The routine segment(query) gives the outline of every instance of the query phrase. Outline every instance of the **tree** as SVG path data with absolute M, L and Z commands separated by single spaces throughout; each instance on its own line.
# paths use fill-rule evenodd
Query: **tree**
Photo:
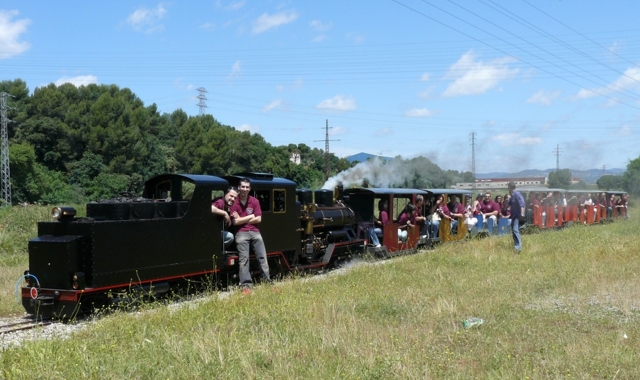
M 625 180 L 623 176 L 609 175 L 604 175 L 597 180 L 596 183 L 599 189 L 604 190 L 621 190 L 624 188 Z
M 624 189 L 631 194 L 636 195 L 640 195 L 640 157 L 636 158 L 636 159 L 629 161 L 626 172 L 623 174 L 624 180 Z
M 562 169 L 562 170 L 549 173 L 548 184 L 550 188 L 562 188 L 566 189 L 570 188 L 572 175 L 569 169 Z

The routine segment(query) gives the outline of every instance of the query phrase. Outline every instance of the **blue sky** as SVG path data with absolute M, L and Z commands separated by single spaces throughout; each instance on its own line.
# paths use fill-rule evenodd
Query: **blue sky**
M 480 173 L 555 168 L 555 147 L 559 147 L 561 169 L 624 168 L 629 160 L 640 156 L 638 145 L 640 130 L 640 34 L 638 3 L 630 1 L 572 0 L 443 0 L 260 1 L 238 0 L 161 2 L 145 1 L 83 1 L 47 2 L 3 1 L 0 7 L 0 71 L 2 80 L 24 79 L 31 90 L 50 83 L 113 84 L 131 89 L 146 105 L 157 104 L 159 111 L 169 113 L 179 108 L 194 116 L 199 113 L 197 88 L 206 88 L 206 111 L 224 124 L 259 134 L 274 146 L 298 142 L 324 149 L 326 119 L 329 124 L 330 150 L 340 157 L 360 152 L 408 158 L 423 155 L 444 169 L 471 170 L 471 133 L 475 133 L 476 172 Z

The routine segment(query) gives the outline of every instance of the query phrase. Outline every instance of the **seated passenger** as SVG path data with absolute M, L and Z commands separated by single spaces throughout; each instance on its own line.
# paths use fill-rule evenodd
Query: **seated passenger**
M 223 226 L 229 227 L 233 224 L 232 219 L 237 216 L 237 212 L 235 216 L 229 214 L 231 205 L 233 206 L 238 196 L 238 191 L 236 187 L 232 186 L 226 190 L 224 197 L 219 197 L 213 200 L 211 208 L 213 214 L 219 215 L 224 217 L 224 222 Z M 234 235 L 223 227 L 222 236 L 225 248 L 229 246 L 234 240 Z
M 388 208 L 388 200 L 381 199 L 378 203 L 379 214 L 379 218 L 374 221 L 375 228 L 367 230 L 370 241 L 372 245 L 377 248 L 381 246 L 379 241 L 378 234 L 383 235 L 383 226 L 389 222 L 387 210 Z
M 464 223 L 467 227 L 467 231 L 471 231 L 476 224 L 477 220 L 474 216 L 473 207 L 471 203 L 471 196 L 472 195 L 468 194 L 466 196 L 467 204 L 465 208 L 465 215 L 464 213 L 465 218 Z
M 510 194 L 505 194 L 502 203 L 500 203 L 501 208 L 499 213 L 499 217 L 502 218 L 510 218 L 510 206 L 509 204 L 511 196 Z
M 406 242 L 408 238 L 408 228 L 414 227 L 414 225 L 411 221 L 413 217 L 413 214 L 415 210 L 415 206 L 409 202 L 405 207 L 399 217 L 398 222 L 398 239 L 402 242 Z
M 439 223 L 441 219 L 442 210 L 443 202 L 443 195 L 437 195 L 430 208 L 429 209 L 429 214 L 427 220 L 428 230 L 430 238 L 439 238 Z
M 428 237 L 427 228 L 426 217 L 422 215 L 423 211 L 424 201 L 424 197 L 419 194 L 416 197 L 416 209 L 414 213 L 414 219 L 412 223 L 419 227 L 421 238 L 425 238 Z
M 480 207 L 480 211 L 483 218 L 485 222 L 488 222 L 488 218 L 494 221 L 495 225 L 497 225 L 497 217 L 499 210 L 499 205 L 492 200 L 490 193 L 486 193 L 483 201 Z
M 478 194 L 471 208 L 472 213 L 473 211 L 473 216 L 480 215 L 481 213 L 481 211 L 480 210 L 483 198 L 483 194 Z
M 458 202 L 458 198 L 455 196 L 450 196 L 451 200 L 446 206 L 448 213 L 448 215 L 451 221 L 450 228 L 451 234 L 457 234 L 458 222 L 458 218 L 464 218 L 464 206 Z

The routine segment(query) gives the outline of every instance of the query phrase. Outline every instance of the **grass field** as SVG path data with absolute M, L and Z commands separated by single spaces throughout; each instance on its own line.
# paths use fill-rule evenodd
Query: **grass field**
M 580 225 L 559 231 L 524 236 L 523 254 L 514 254 L 510 237 L 480 239 L 442 246 L 434 250 L 381 262 L 364 263 L 323 276 L 289 279 L 274 286 L 259 286 L 248 297 L 239 292 L 216 294 L 200 302 L 169 306 L 151 305 L 143 312 L 117 314 L 102 318 L 68 340 L 36 341 L 0 353 L 2 375 L 7 378 L 183 379 L 187 378 L 256 379 L 425 379 L 450 378 L 473 379 L 497 378 L 512 379 L 634 379 L 640 372 L 640 274 L 639 223 L 635 218 L 610 224 L 586 227 Z M 468 317 L 483 318 L 484 324 L 467 330 L 461 324 Z M 4 295 L 1 310 L 11 310 Z

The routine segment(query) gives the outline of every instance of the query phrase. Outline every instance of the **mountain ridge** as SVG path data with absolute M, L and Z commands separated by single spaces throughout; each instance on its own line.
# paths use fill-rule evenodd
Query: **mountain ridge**
M 502 172 L 476 173 L 476 179 L 501 178 L 517 178 L 540 177 L 548 177 L 549 173 L 554 172 L 556 169 L 547 169 L 543 170 L 535 169 L 529 169 L 514 173 Z M 600 169 L 576 170 L 570 169 L 573 178 L 578 178 L 587 183 L 596 183 L 597 180 L 604 175 L 620 175 L 626 171 L 626 169 L 618 168 L 604 170 Z

